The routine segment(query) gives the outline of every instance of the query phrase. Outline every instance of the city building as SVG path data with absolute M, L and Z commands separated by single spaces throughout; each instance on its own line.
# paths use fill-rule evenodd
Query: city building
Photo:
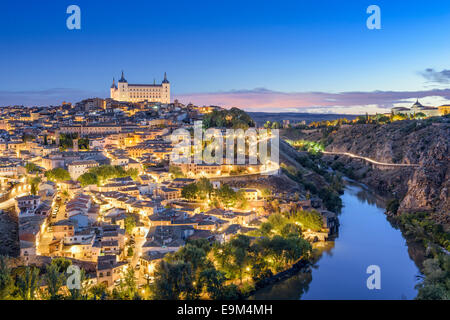
M 170 85 L 165 72 L 164 79 L 161 84 L 156 84 L 156 82 L 153 84 L 129 84 L 124 77 L 124 73 L 122 71 L 122 76 L 116 85 L 114 78 L 113 83 L 110 90 L 110 97 L 115 100 L 123 102 L 141 102 L 145 101 L 152 102 L 158 102 L 166 104 L 170 104 Z

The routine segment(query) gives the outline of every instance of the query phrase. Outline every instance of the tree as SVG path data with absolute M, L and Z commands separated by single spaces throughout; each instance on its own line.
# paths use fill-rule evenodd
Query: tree
M 87 300 L 88 298 L 89 289 L 89 285 L 87 280 L 86 273 L 84 269 L 80 269 L 80 275 L 79 279 L 80 283 L 80 288 L 75 288 L 69 289 L 70 294 L 69 299 L 74 300 Z
M 38 191 L 40 182 L 41 182 L 41 178 L 37 176 L 35 177 L 28 178 L 28 182 L 31 186 L 30 192 L 32 193 L 30 194 L 36 195 Z
M 89 172 L 86 172 L 78 178 L 78 180 L 80 183 L 82 187 L 84 187 L 90 185 L 96 185 L 98 184 L 98 180 L 97 175 L 94 174 Z
M 224 288 L 225 276 L 222 271 L 218 271 L 213 267 L 204 270 L 200 273 L 199 278 L 199 282 L 204 286 L 206 291 L 211 299 L 217 300 L 222 298 Z
M 66 278 L 65 274 L 60 272 L 59 269 L 58 265 L 56 264 L 51 263 L 51 264 L 47 266 L 45 276 L 44 274 L 44 279 L 45 283 L 47 286 L 47 294 L 50 300 L 58 300 L 62 298 L 61 294 L 58 293 L 63 285 Z
M 242 299 L 242 294 L 239 288 L 239 287 L 234 284 L 229 284 L 231 285 L 224 286 L 218 299 L 223 300 L 237 300 Z
M 55 265 L 57 268 L 58 272 L 62 273 L 66 273 L 69 266 L 72 265 L 72 261 L 67 259 L 63 257 L 57 257 L 52 260 L 51 264 Z
M 203 126 L 205 129 L 213 127 L 221 127 L 239 129 L 237 128 L 247 129 L 255 126 L 255 124 L 251 117 L 244 111 L 237 108 L 232 108 L 229 110 L 219 110 L 221 111 L 214 110 L 210 113 L 203 116 Z
M 183 198 L 190 200 L 194 200 L 197 196 L 198 192 L 198 188 L 196 183 L 192 183 L 183 187 L 182 191 L 181 193 Z
M 239 279 L 242 284 L 242 282 L 244 269 L 247 265 L 249 261 L 250 237 L 243 235 L 239 235 L 230 241 L 231 249 L 231 253 L 233 260 L 234 266 L 236 267 Z
M 28 162 L 25 166 L 27 173 L 31 174 L 36 173 L 40 173 L 42 171 L 40 167 L 35 164 L 31 162 Z
M 138 297 L 136 278 L 134 269 L 132 267 L 128 267 L 125 272 L 123 276 L 123 281 L 120 283 L 122 284 L 121 291 L 121 295 L 123 299 L 129 299 L 127 300 L 137 299 Z
M 180 178 L 184 177 L 184 175 L 180 167 L 176 166 L 170 166 L 169 169 L 169 173 L 173 175 L 176 178 Z
M 237 195 L 235 191 L 228 185 L 227 184 L 223 184 L 217 191 L 216 193 L 219 200 L 226 208 L 231 207 L 235 205 L 237 201 Z
M 125 229 L 127 234 L 132 235 L 133 233 L 133 231 L 136 226 L 136 220 L 134 215 L 132 214 L 127 214 L 127 215 L 124 221 Z
M 98 298 L 102 299 L 108 296 L 108 293 L 107 286 L 105 283 L 101 283 L 93 286 L 89 289 L 89 292 L 92 296 L 95 301 Z
M 127 251 L 127 255 L 128 257 L 132 257 L 134 253 L 134 250 L 132 246 L 131 246 L 129 247 L 128 247 Z
M 134 180 L 136 180 L 138 178 L 139 174 L 139 170 L 136 168 L 131 168 L 127 170 L 126 173 L 129 176 Z
M 275 120 L 272 124 L 271 129 L 280 129 L 281 127 L 280 123 L 276 121 Z
M 434 258 L 425 260 L 423 263 L 423 268 L 424 280 L 417 285 L 418 293 L 416 299 L 423 300 L 450 300 L 450 284 L 449 280 L 450 274 L 450 256 L 442 253 L 437 253 Z
M 80 138 L 78 141 L 78 145 L 80 150 L 89 150 L 89 139 L 87 138 Z
M 39 269 L 32 267 L 26 267 L 25 271 L 17 277 L 16 286 L 17 284 L 18 293 L 21 299 L 26 300 L 34 300 L 36 291 L 39 287 Z
M 59 144 L 60 150 L 66 150 L 70 148 L 73 148 L 73 139 L 75 139 L 77 138 L 77 134 L 60 134 L 60 140 Z
M 261 191 L 262 197 L 265 198 L 271 198 L 272 196 L 272 191 L 268 188 L 263 188 Z
M 390 212 L 395 215 L 395 213 L 396 215 L 400 205 L 399 200 L 394 198 L 387 201 L 386 208 L 387 212 Z
M 127 170 L 120 166 L 103 165 L 96 167 L 90 168 L 89 171 L 80 176 L 78 180 L 82 186 L 95 185 L 93 184 L 100 185 L 110 179 L 128 177 L 128 176 L 135 180 L 136 180 L 139 174 L 139 170 L 135 168 L 131 168 Z
M 63 169 L 64 168 L 56 168 L 45 172 L 45 175 L 49 180 L 57 182 L 66 181 L 71 179 L 70 175 L 68 171 Z
M 192 274 L 195 275 L 199 269 L 203 269 L 206 265 L 208 260 L 206 258 L 206 254 L 205 250 L 196 246 L 192 244 L 188 243 L 183 247 L 178 250 L 178 251 L 167 257 L 167 262 L 173 262 L 180 261 L 184 263 L 187 263 L 191 265 Z
M 11 295 L 14 289 L 14 281 L 11 273 L 11 269 L 9 268 L 8 263 L 7 257 L 3 256 L 0 256 L 0 300 L 4 300 L 8 299 Z
M 191 268 L 190 264 L 181 262 L 170 263 L 164 260 L 162 260 L 157 266 L 154 275 L 154 281 L 151 285 L 150 288 L 153 298 L 157 300 L 179 300 L 183 298 L 188 299 L 195 297 Z
M 297 212 L 291 218 L 292 222 L 300 224 L 300 226 L 304 229 L 308 229 L 314 231 L 320 231 L 323 227 L 323 220 L 322 216 L 319 212 L 312 210 L 314 211 L 307 211 L 301 210 Z
M 203 200 L 203 199 L 210 198 L 211 194 L 213 191 L 213 187 L 209 180 L 206 178 L 201 178 L 197 183 L 198 190 L 198 194 L 199 198 Z

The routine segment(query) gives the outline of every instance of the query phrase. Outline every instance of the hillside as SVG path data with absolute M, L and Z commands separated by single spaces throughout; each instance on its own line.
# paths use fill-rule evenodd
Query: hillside
M 333 167 L 374 188 L 393 197 L 398 198 L 400 203 L 399 212 L 410 212 L 423 211 L 430 212 L 433 219 L 443 225 L 448 230 L 450 226 L 450 205 L 448 193 L 450 185 L 450 160 L 449 156 L 450 142 L 450 124 L 445 121 L 438 122 L 426 121 L 398 121 L 387 125 L 365 124 L 360 124 L 343 127 L 333 130 L 329 128 L 296 132 L 294 137 L 292 132 L 285 132 L 288 138 L 302 139 L 323 142 L 326 147 L 325 151 L 340 152 L 348 152 L 370 158 L 384 163 L 419 164 L 418 168 L 399 167 L 393 168 L 382 168 L 373 166 L 362 160 L 354 159 L 344 156 L 334 156 L 328 155 L 324 157 Z

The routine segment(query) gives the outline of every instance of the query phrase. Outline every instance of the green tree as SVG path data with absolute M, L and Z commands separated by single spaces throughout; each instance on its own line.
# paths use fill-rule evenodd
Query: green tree
M 275 120 L 272 124 L 271 129 L 280 129 L 281 127 L 280 123 L 276 121 Z
M 45 284 L 47 285 L 47 294 L 50 300 L 58 300 L 62 298 L 62 295 L 59 293 L 66 279 L 65 274 L 59 271 L 60 269 L 57 264 L 53 264 L 48 265 L 44 277 Z
M 323 220 L 322 215 L 318 212 L 313 210 L 311 211 L 306 211 L 300 210 L 293 215 L 291 219 L 294 223 L 299 223 L 303 230 L 304 229 L 308 229 L 312 231 L 320 231 L 323 227 Z
M 89 172 L 86 172 L 78 178 L 78 180 L 80 183 L 82 187 L 84 187 L 90 185 L 96 185 L 98 184 L 98 180 L 97 175 L 94 174 Z
M 154 281 L 151 285 L 150 288 L 153 298 L 157 300 L 172 300 L 189 299 L 193 298 L 195 290 L 193 283 L 191 265 L 187 263 L 180 262 L 170 263 L 164 260 L 157 265 L 154 275 Z
M 19 297 L 24 300 L 35 300 L 35 294 L 38 290 L 40 281 L 39 274 L 39 269 L 32 267 L 26 267 L 23 273 L 18 276 L 16 282 Z
M 107 285 L 104 283 L 99 283 L 89 288 L 89 292 L 92 297 L 94 300 L 101 299 L 102 299 L 108 296 L 108 294 Z
M 78 145 L 80 150 L 89 150 L 89 139 L 87 138 L 80 138 L 78 141 Z
M 68 171 L 62 168 L 56 168 L 45 172 L 45 175 L 49 180 L 57 182 L 66 181 L 71 179 L 70 175 Z
M 8 261 L 7 257 L 3 256 L 0 256 L 0 300 L 5 300 L 9 299 L 14 289 L 14 281 L 12 276 L 10 267 L 8 265 Z
M 125 272 L 123 276 L 122 280 L 118 289 L 118 295 L 122 298 L 120 299 L 128 300 L 139 299 L 137 287 L 136 277 L 134 269 L 132 267 L 128 267 Z
M 215 269 L 216 268 L 212 267 L 202 271 L 199 276 L 199 282 L 204 286 L 206 291 L 211 299 L 217 300 L 223 298 L 224 283 L 226 279 L 224 273 Z
M 176 166 L 170 166 L 169 169 L 169 173 L 173 175 L 176 178 L 183 178 L 184 176 L 184 175 L 180 167 Z
M 249 254 L 250 244 L 250 237 L 243 235 L 239 235 L 230 241 L 231 249 L 231 256 L 233 260 L 234 265 L 236 268 L 240 282 L 242 283 L 243 276 L 244 270 L 247 266 L 249 262 L 250 258 Z
M 36 173 L 40 173 L 42 171 L 40 167 L 35 164 L 31 162 L 27 162 L 27 164 L 25 166 L 27 173 L 32 174 Z
M 68 290 L 70 294 L 68 298 L 71 300 L 88 300 L 89 288 L 90 290 L 89 285 L 87 280 L 86 273 L 84 269 L 80 269 L 80 274 L 79 278 L 80 284 L 80 288 L 73 288 Z
M 237 195 L 235 191 L 228 185 L 227 184 L 223 184 L 216 192 L 217 196 L 219 200 L 226 208 L 231 207 L 235 205 L 237 201 Z
M 201 178 L 197 183 L 198 190 L 198 194 L 199 198 L 203 200 L 203 199 L 210 198 L 211 194 L 213 191 L 213 187 L 209 180 L 206 178 Z
M 66 273 L 69 266 L 72 265 L 72 261 L 67 259 L 63 257 L 55 257 L 51 262 L 51 264 L 56 266 L 59 273 Z
M 188 200 L 195 200 L 198 194 L 198 188 L 196 183 L 192 183 L 183 187 L 182 192 L 181 191 L 182 197 L 183 197 Z
M 134 180 L 136 180 L 138 178 L 139 174 L 139 170 L 135 168 L 131 168 L 127 170 L 126 173 L 129 176 Z
M 124 222 L 125 228 L 126 233 L 130 235 L 134 234 L 133 233 L 133 231 L 136 226 L 136 219 L 134 215 L 132 214 L 127 214 L 127 215 Z
M 134 253 L 134 250 L 132 246 L 131 246 L 129 247 L 128 247 L 127 251 L 127 255 L 128 257 L 132 257 Z
M 35 177 L 29 177 L 28 180 L 29 185 L 30 183 L 31 188 L 30 190 L 31 194 L 35 195 L 37 194 L 39 189 L 39 185 L 41 182 L 41 178 L 37 176 Z

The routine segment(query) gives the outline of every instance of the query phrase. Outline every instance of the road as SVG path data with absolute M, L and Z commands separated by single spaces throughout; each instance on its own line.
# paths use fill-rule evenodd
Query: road
M 381 162 L 375 160 L 367 157 L 361 156 L 346 152 L 334 152 L 322 151 L 323 154 L 338 155 L 340 155 L 347 156 L 352 158 L 361 159 L 373 164 L 382 166 L 399 167 L 420 167 L 420 165 L 416 164 L 397 164 Z
M 347 156 L 352 158 L 364 160 L 375 165 L 393 167 L 420 167 L 420 165 L 416 164 L 398 164 L 381 162 L 370 158 L 355 154 L 347 152 L 336 152 L 324 151 L 320 151 L 321 153 L 330 155 L 334 155 Z M 298 152 L 296 148 L 286 141 L 282 140 L 282 141 L 290 146 Z

